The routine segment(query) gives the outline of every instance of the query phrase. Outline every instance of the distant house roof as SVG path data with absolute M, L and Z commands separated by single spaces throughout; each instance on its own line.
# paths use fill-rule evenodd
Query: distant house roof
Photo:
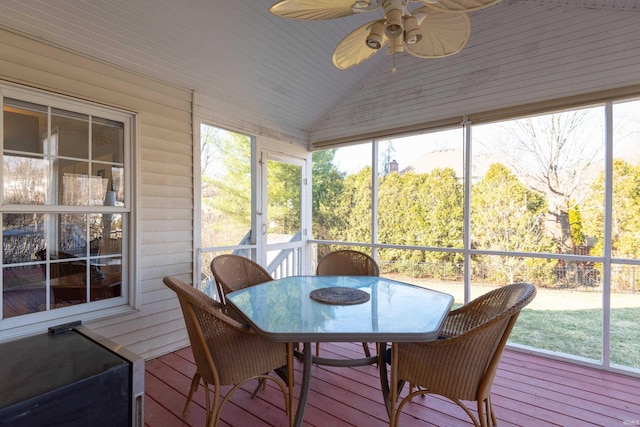
M 418 174 L 429 173 L 436 169 L 450 168 L 454 170 L 457 178 L 462 179 L 464 175 L 464 153 L 462 149 L 458 148 L 452 148 L 450 149 L 443 149 L 431 151 L 424 154 L 405 168 L 401 168 L 399 173 L 413 172 Z M 500 162 L 499 157 L 489 154 L 477 154 L 473 156 L 471 179 L 476 180 L 482 178 L 491 164 Z

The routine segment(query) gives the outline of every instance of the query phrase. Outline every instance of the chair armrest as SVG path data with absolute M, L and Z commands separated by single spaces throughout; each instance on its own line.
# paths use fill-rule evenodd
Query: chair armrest
M 220 320 L 235 330 L 244 333 L 256 335 L 256 332 L 251 327 L 243 322 L 243 316 L 230 306 L 220 304 L 209 299 L 199 298 L 191 298 L 191 303 L 201 309 L 206 311 Z

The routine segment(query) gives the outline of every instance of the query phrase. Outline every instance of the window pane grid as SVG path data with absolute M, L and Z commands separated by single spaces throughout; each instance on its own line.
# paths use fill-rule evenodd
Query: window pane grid
M 62 309 L 61 316 L 71 307 L 125 296 L 123 280 L 123 241 L 127 240 L 126 226 L 129 209 L 125 204 L 127 197 L 125 178 L 125 133 L 130 114 L 121 114 L 122 120 L 114 119 L 114 112 L 108 112 L 104 118 L 86 103 L 69 101 L 59 102 L 57 97 L 37 96 L 38 102 L 30 102 L 28 93 L 25 98 L 3 97 L 2 160 L 3 165 L 2 208 L 3 235 L 2 280 L 2 319 L 13 319 L 1 325 L 14 325 L 19 317 L 38 319 L 48 311 Z M 52 105 L 45 105 L 49 98 Z

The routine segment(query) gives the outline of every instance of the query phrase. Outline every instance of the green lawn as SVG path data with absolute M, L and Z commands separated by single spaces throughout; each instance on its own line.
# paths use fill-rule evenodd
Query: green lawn
M 521 313 L 510 337 L 510 342 L 568 354 L 601 361 L 602 323 L 602 310 L 598 309 L 575 310 L 569 311 L 524 309 Z M 611 310 L 611 362 L 617 364 L 640 369 L 640 310 L 636 308 L 619 308 Z

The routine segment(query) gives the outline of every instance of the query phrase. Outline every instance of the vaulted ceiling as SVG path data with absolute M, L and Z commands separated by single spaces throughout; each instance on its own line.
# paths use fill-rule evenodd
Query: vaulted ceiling
M 382 52 L 354 68 L 344 71 L 336 69 L 331 62 L 332 51 L 340 40 L 359 25 L 372 20 L 372 15 L 362 14 L 339 19 L 322 21 L 297 21 L 280 18 L 267 12 L 275 0 L 84 0 L 22 0 L 18 1 L 0 0 L 0 27 L 25 34 L 161 80 L 224 101 L 240 114 L 259 123 L 271 123 L 275 129 L 288 129 L 308 136 L 348 98 L 353 96 L 377 76 L 391 73 L 392 59 Z M 508 23 L 511 11 L 527 8 L 527 12 L 539 19 L 542 10 L 551 17 L 568 10 L 617 11 L 640 19 L 640 0 L 504 0 L 497 5 L 470 14 L 472 25 L 471 37 L 465 50 L 476 51 L 491 43 L 491 26 Z M 404 72 L 419 63 L 426 69 L 425 60 L 403 55 L 392 78 L 402 80 Z M 456 62 L 449 62 L 451 67 L 456 67 Z

